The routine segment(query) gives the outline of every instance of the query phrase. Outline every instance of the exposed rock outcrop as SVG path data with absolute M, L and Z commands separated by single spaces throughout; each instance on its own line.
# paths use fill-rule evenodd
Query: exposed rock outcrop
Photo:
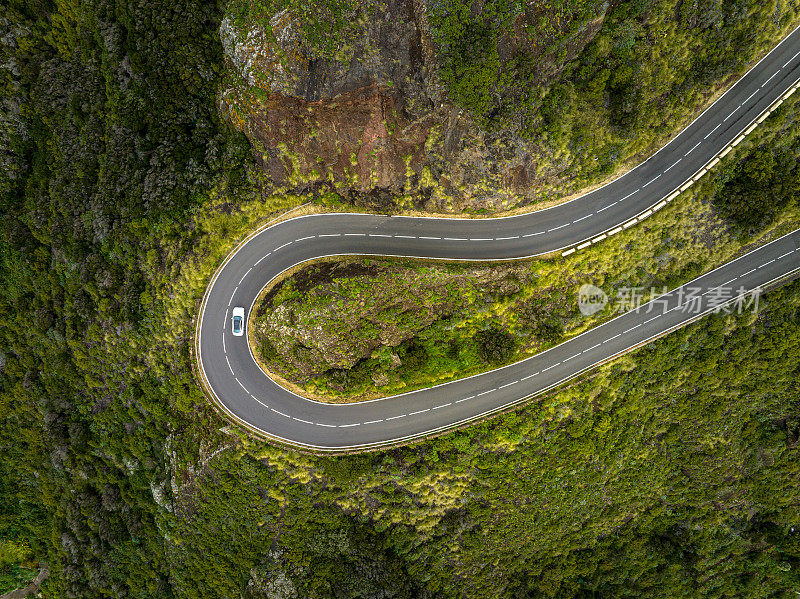
M 354 26 L 338 36 L 335 47 L 325 50 L 309 40 L 301 17 L 286 8 L 262 23 L 235 23 L 230 17 L 224 20 L 219 32 L 233 73 L 220 98 L 220 106 L 235 126 L 246 133 L 256 149 L 257 158 L 278 191 L 333 191 L 353 202 L 384 209 L 398 205 L 431 211 L 500 210 L 536 199 L 538 182 L 554 174 L 540 172 L 535 145 L 510 130 L 488 134 L 449 101 L 439 78 L 436 54 L 423 0 L 389 0 L 382 5 L 368 3 L 343 17 Z M 537 14 L 521 14 L 497 45 L 504 60 L 524 52 L 536 58 L 537 75 L 544 82 L 552 77 L 593 38 L 602 23 L 607 3 L 597 16 L 560 41 L 533 43 L 524 31 Z

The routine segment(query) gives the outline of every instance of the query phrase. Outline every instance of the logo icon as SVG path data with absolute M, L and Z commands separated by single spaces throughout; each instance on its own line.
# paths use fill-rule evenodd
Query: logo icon
M 578 304 L 581 314 L 587 317 L 592 315 L 603 309 L 608 304 L 608 296 L 602 289 L 590 284 L 584 284 L 579 288 L 578 295 Z

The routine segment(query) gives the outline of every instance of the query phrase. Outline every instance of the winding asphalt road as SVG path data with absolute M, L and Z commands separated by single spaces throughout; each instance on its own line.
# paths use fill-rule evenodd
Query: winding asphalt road
M 261 290 L 284 271 L 313 258 L 348 254 L 419 257 L 455 260 L 499 260 L 529 257 L 560 251 L 567 255 L 631 227 L 668 203 L 697 180 L 797 88 L 800 77 L 800 32 L 797 28 L 673 140 L 646 161 L 611 183 L 573 200 L 545 210 L 512 217 L 470 220 L 345 214 L 312 215 L 285 220 L 254 233 L 228 256 L 208 286 L 200 309 L 195 338 L 195 353 L 203 386 L 229 418 L 273 440 L 321 452 L 350 451 L 400 443 L 459 426 L 506 409 L 717 308 L 723 294 L 737 296 L 785 278 L 800 270 L 800 229 L 720 267 L 634 311 L 629 312 L 538 355 L 509 366 L 423 390 L 356 404 L 327 404 L 300 397 L 269 379 L 255 362 L 245 336 L 233 337 L 229 325 L 233 306 L 244 306 L 248 317 Z

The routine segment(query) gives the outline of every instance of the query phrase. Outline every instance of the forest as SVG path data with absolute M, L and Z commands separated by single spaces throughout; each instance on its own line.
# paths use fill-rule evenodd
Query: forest
M 0 591 L 22 586 L 43 563 L 51 570 L 42 588 L 43 597 L 519 597 L 790 597 L 797 591 L 800 562 L 798 466 L 800 341 L 800 286 L 796 283 L 770 292 L 760 315 L 716 315 L 631 354 L 525 408 L 468 429 L 403 448 L 338 458 L 311 456 L 255 440 L 221 418 L 207 402 L 193 376 L 190 349 L 196 303 L 226 250 L 256 225 L 308 199 L 290 194 L 272 195 L 247 140 L 219 117 L 215 97 L 224 67 L 218 32 L 224 6 L 191 0 L 7 0 L 0 16 L 0 214 Z M 792 189 L 791 149 L 778 144 L 732 168 L 727 194 L 750 203 L 752 185 L 775 199 Z M 760 200 L 724 217 L 756 228 L 782 216 Z M 747 14 L 749 3 L 720 2 L 721 16 Z

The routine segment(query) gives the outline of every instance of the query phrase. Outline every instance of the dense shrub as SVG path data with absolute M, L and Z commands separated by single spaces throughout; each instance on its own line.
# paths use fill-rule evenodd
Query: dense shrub
M 797 166 L 797 147 L 777 147 L 777 142 L 759 147 L 750 153 L 748 157 L 736 166 L 730 179 L 724 183 L 714 197 L 714 203 L 721 214 L 745 231 L 754 230 L 772 223 L 786 206 L 797 196 L 800 189 L 800 170 Z
M 490 328 L 479 331 L 475 334 L 475 343 L 477 344 L 479 356 L 486 362 L 495 364 L 499 364 L 509 359 L 513 353 L 515 345 L 515 340 L 514 336 L 507 332 L 495 327 Z

